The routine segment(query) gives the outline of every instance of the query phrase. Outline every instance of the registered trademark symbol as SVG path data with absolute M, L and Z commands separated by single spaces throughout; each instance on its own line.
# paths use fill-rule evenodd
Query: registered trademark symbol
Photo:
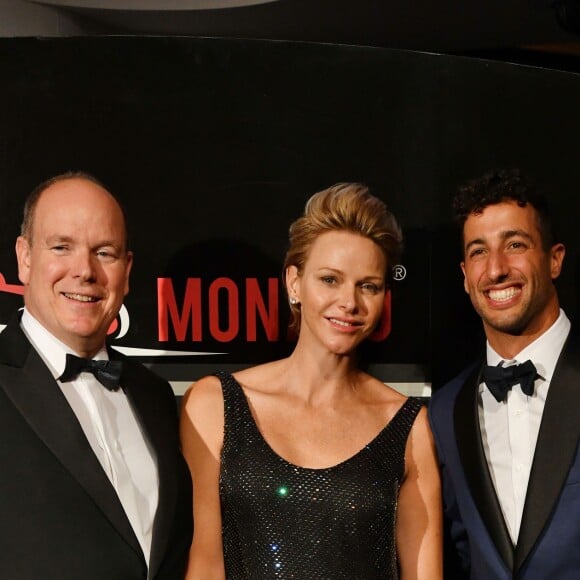
M 406 269 L 403 265 L 397 265 L 392 268 L 394 280 L 399 281 L 405 279 L 407 274 Z

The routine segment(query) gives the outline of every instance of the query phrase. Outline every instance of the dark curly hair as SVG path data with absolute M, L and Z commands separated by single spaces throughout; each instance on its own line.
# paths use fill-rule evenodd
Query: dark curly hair
M 524 175 L 520 169 L 501 169 L 489 171 L 479 178 L 471 180 L 459 188 L 452 201 L 452 206 L 456 223 L 462 231 L 466 220 L 470 214 L 481 214 L 486 207 L 506 201 L 513 201 L 523 208 L 529 203 L 536 211 L 537 220 L 542 242 L 543 249 L 547 251 L 553 246 L 557 239 L 555 229 L 546 198 L 529 176 Z

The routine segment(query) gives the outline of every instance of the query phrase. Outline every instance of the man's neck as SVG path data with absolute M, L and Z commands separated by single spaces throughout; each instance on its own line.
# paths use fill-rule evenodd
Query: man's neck
M 54 341 L 62 346 L 61 347 L 67 350 L 72 350 L 78 356 L 85 358 L 92 358 L 106 346 L 104 340 L 100 345 L 96 346 L 94 341 L 87 341 L 79 339 L 78 341 L 70 341 L 66 342 L 55 336 L 45 325 L 26 308 L 23 315 L 24 327 L 25 331 L 28 337 L 36 344 L 38 340 L 45 341 L 47 340 Z
M 558 319 L 560 312 L 559 305 L 556 310 L 540 324 L 535 327 L 529 327 L 520 334 L 511 334 L 494 329 L 483 324 L 487 340 L 492 349 L 505 360 L 511 360 L 516 358 L 518 354 L 548 331 Z

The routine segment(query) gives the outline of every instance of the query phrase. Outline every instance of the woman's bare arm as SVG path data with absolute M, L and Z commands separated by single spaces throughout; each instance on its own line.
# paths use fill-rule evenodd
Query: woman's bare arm
M 221 518 L 219 490 L 220 456 L 223 440 L 224 418 L 223 397 L 219 380 L 215 377 L 205 377 L 192 385 L 186 394 L 183 401 L 180 424 L 180 431 L 183 452 L 191 473 L 193 484 L 193 503 L 194 533 L 185 580 L 225 580 L 222 540 Z
M 427 418 L 426 409 L 422 409 L 413 426 L 407 444 L 405 459 L 406 463 L 406 477 L 401 487 L 399 496 L 396 529 L 397 550 L 401 567 L 401 580 L 439 580 L 443 578 L 442 565 L 442 506 L 440 478 L 433 439 Z

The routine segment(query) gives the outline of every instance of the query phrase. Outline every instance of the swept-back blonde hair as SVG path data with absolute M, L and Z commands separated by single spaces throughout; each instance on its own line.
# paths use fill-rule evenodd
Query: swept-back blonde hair
M 307 201 L 303 215 L 292 223 L 289 229 L 289 246 L 285 257 L 283 270 L 284 274 L 289 266 L 296 266 L 299 276 L 303 271 L 310 249 L 319 235 L 329 231 L 349 231 L 365 237 L 377 244 L 386 258 L 387 270 L 385 283 L 389 282 L 391 267 L 396 264 L 402 249 L 402 233 L 395 217 L 381 200 L 371 194 L 365 185 L 358 183 L 339 183 L 315 194 Z M 290 304 L 291 314 L 290 329 L 297 334 L 300 328 L 300 304 Z

